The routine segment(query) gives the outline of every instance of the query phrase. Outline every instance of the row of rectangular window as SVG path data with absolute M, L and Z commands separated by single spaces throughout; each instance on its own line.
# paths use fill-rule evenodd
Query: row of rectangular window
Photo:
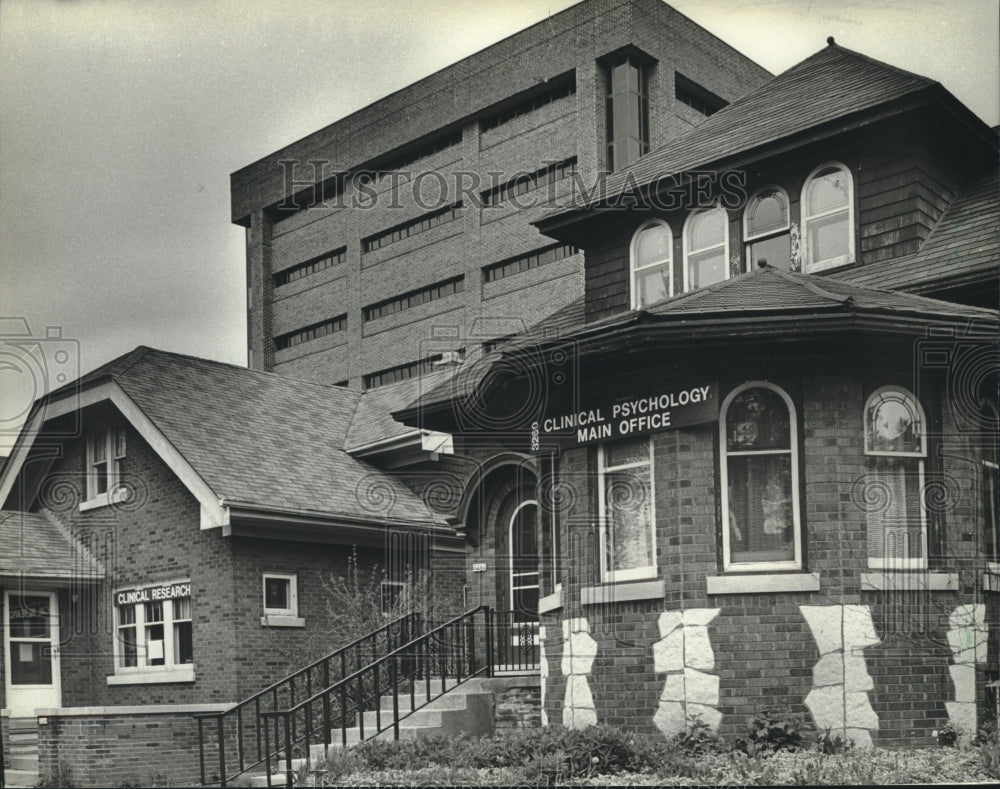
M 302 343 L 311 340 L 344 330 L 347 326 L 347 315 L 345 314 L 306 327 L 298 330 L 275 337 L 275 346 L 277 350 L 286 349 Z
M 690 107 L 706 117 L 727 106 L 728 102 L 682 74 L 675 72 L 675 98 L 682 103 Z
M 440 353 L 425 359 L 412 362 L 364 375 L 363 380 L 363 385 L 366 390 L 422 376 L 432 371 L 435 363 L 441 361 L 443 357 Z
M 464 274 L 431 285 L 363 308 L 363 320 L 367 322 L 436 300 L 441 298 L 459 293 L 464 290 Z
M 462 201 L 458 203 L 442 208 L 363 239 L 362 244 L 363 252 L 368 253 L 462 217 L 463 207 Z
M 483 268 L 484 282 L 492 282 L 572 256 L 580 252 L 577 248 L 568 244 L 555 244 L 532 252 L 503 260 Z
M 346 253 L 346 246 L 345 246 L 299 264 L 274 275 L 274 283 L 276 287 L 288 284 L 331 267 L 343 261 Z
M 544 93 L 537 94 L 519 103 L 484 118 L 480 122 L 481 133 L 487 131 L 509 122 L 518 117 L 524 116 L 558 100 L 574 95 L 576 91 L 575 73 L 563 82 L 561 82 Z
M 512 197 L 518 196 L 556 182 L 572 175 L 576 172 L 577 158 L 573 157 L 561 162 L 553 164 L 532 173 L 524 173 L 504 184 L 492 188 L 481 193 L 482 206 L 489 206 L 498 204 Z
M 341 194 L 345 177 L 344 173 L 337 176 L 315 184 L 292 195 L 288 195 L 272 209 L 272 219 L 275 224 L 280 223 L 302 211 L 336 198 Z
M 462 140 L 462 131 L 459 129 L 444 136 L 434 140 L 406 154 L 400 155 L 381 164 L 376 171 L 379 179 L 391 172 L 397 172 L 420 160 L 426 158 L 460 144 Z

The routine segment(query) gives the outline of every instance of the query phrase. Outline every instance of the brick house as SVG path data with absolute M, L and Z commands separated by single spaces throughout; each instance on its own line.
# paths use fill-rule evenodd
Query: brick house
M 536 504 L 545 702 L 548 720 L 577 726 L 600 721 L 670 735 L 694 713 L 723 734 L 739 734 L 763 708 L 795 711 L 864 745 L 927 744 L 947 723 L 969 736 L 983 716 L 995 716 L 998 671 L 997 392 L 997 138 L 938 84 L 839 47 L 831 40 L 829 46 L 613 177 L 599 198 L 555 208 L 536 224 L 545 234 L 584 251 L 585 294 L 551 318 L 461 370 L 460 381 L 429 391 L 413 406 L 395 414 L 402 422 L 453 434 L 457 450 L 508 458 L 512 468 L 530 468 L 522 499 Z M 483 524 L 466 515 L 466 529 L 506 562 L 503 510 Z
M 251 370 L 140 348 L 39 402 L 0 478 L 5 644 L 4 721 L 43 709 L 42 764 L 74 754 L 93 783 L 116 773 L 79 755 L 123 734 L 192 769 L 191 712 L 226 708 L 306 663 L 336 620 L 321 580 L 344 566 L 353 549 L 364 566 L 388 569 L 389 596 L 408 568 L 429 572 L 432 606 L 442 614 L 487 605 L 531 635 L 497 644 L 501 661 L 536 655 L 544 719 L 576 727 L 599 721 L 669 736 L 695 715 L 725 734 L 739 733 L 760 709 L 788 709 L 867 745 L 921 744 L 948 723 L 965 732 L 996 709 L 988 685 L 999 678 L 1000 538 L 997 522 L 998 137 L 938 84 L 833 44 L 773 79 L 662 3 L 645 0 L 587 0 L 233 174 L 233 220 L 247 227 Z M 443 205 L 361 208 L 351 199 L 400 187 L 401 172 L 514 174 Z M 523 210 L 510 204 L 521 193 L 541 198 Z

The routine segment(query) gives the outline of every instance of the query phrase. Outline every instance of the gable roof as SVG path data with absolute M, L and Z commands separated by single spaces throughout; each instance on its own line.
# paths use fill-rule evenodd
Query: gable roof
M 402 482 L 347 454 L 344 447 L 362 395 L 342 387 L 312 383 L 199 358 L 140 347 L 80 378 L 80 389 L 109 379 L 118 386 L 225 505 L 290 513 L 323 515 L 355 520 L 440 525 L 441 521 Z M 70 390 L 65 387 L 49 396 L 51 400 Z
M 613 200 L 637 187 L 644 187 L 658 180 L 682 174 L 823 126 L 933 88 L 946 92 L 937 82 L 831 43 L 823 49 L 705 119 L 679 138 L 641 157 L 626 169 L 609 176 L 601 194 L 589 204 L 580 196 L 572 205 L 553 210 L 535 224 L 545 226 L 557 217 Z
M 90 554 L 70 536 L 60 524 L 43 513 L 34 513 L 6 510 L 0 512 L 0 576 L 14 576 L 22 578 L 69 579 L 77 580 L 98 579 L 103 577 L 103 570 Z
M 858 266 L 830 275 L 842 280 L 862 285 L 877 285 L 884 288 L 898 288 L 918 293 L 930 290 L 941 290 L 991 278 L 994 282 L 1000 275 L 1000 171 L 994 170 L 985 176 L 966 186 L 955 198 L 917 252 L 889 260 Z

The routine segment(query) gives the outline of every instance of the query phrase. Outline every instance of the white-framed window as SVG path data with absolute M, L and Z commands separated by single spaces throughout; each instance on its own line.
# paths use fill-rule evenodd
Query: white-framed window
M 399 611 L 401 604 L 406 600 L 407 588 L 407 583 L 403 581 L 387 580 L 382 580 L 380 584 L 380 610 L 383 615 L 391 615 L 398 612 L 401 614 L 406 612 Z
M 297 580 L 297 574 L 291 573 L 264 572 L 262 576 L 263 610 L 264 616 L 293 617 L 298 617 Z
M 738 386 L 725 398 L 720 411 L 722 532 L 724 571 L 755 571 L 797 569 L 802 567 L 802 545 L 800 520 L 797 421 L 794 403 L 783 389 L 767 381 L 751 381 Z
M 657 575 L 652 440 L 648 435 L 640 438 L 605 443 L 598 446 L 601 575 L 602 581 L 613 582 L 651 578 Z
M 119 675 L 189 671 L 193 671 L 193 637 L 190 586 L 189 581 L 181 581 L 149 588 L 115 590 L 115 673 Z M 182 590 L 186 588 L 186 596 L 164 597 L 158 596 L 158 592 L 167 589 Z
M 116 502 L 121 494 L 119 483 L 120 462 L 126 455 L 126 432 L 124 427 L 118 427 L 101 430 L 88 435 L 86 443 L 86 499 L 82 504 L 83 508 L 106 505 Z
M 926 425 L 923 409 L 910 392 L 900 387 L 888 386 L 876 390 L 867 400 L 864 413 L 865 464 L 866 468 L 864 497 L 867 525 L 868 563 L 871 568 L 910 569 L 927 568 L 927 521 L 923 498 L 925 462 L 927 456 Z
M 789 200 L 786 192 L 778 186 L 767 186 L 757 191 L 748 201 L 744 214 L 744 240 L 746 244 L 746 258 L 747 270 L 753 270 L 765 261 L 770 266 L 786 271 L 790 269 L 791 247 Z
M 707 286 L 727 279 L 729 275 L 729 224 L 727 211 L 720 207 L 690 213 L 685 223 L 684 234 L 684 290 L 689 291 L 693 289 Z
M 662 220 L 651 220 L 640 227 L 633 236 L 630 248 L 631 294 L 631 307 L 637 310 L 673 296 L 672 256 L 673 244 L 673 236 L 669 226 Z
M 839 163 L 827 163 L 814 170 L 806 180 L 802 190 L 801 205 L 803 228 L 803 243 L 805 247 L 804 272 L 810 273 L 854 262 L 854 196 L 853 181 L 849 168 Z

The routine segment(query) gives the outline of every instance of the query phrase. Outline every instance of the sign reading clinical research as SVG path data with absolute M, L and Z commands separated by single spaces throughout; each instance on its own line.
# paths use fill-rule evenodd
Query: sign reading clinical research
M 191 597 L 190 583 L 178 583 L 176 584 L 166 584 L 116 592 L 115 601 L 116 606 L 122 606 L 159 601 L 187 598 Z
M 682 428 L 716 420 L 719 413 L 718 382 L 698 382 L 693 385 L 673 387 L 647 394 L 622 396 L 572 412 L 548 415 L 532 425 L 531 450 L 538 450 L 551 443 L 567 444 L 580 446 L 605 441 L 631 437 L 652 432 Z

